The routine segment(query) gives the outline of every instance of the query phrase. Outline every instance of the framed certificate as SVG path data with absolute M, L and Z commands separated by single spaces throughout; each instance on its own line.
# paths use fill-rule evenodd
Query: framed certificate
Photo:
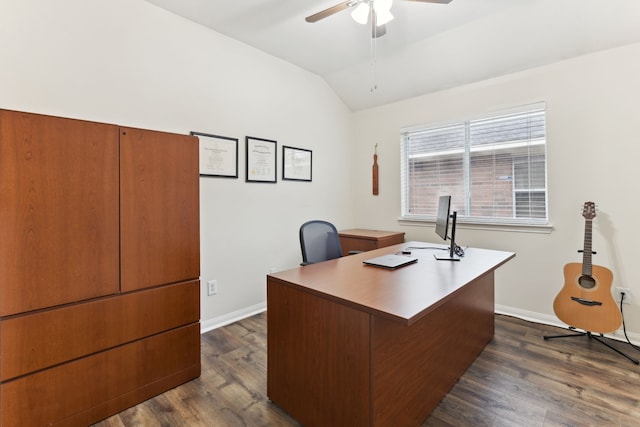
M 312 150 L 283 146 L 283 171 L 282 180 L 308 181 L 312 181 Z
M 191 131 L 191 135 L 199 137 L 199 168 L 201 176 L 210 176 L 219 177 L 238 178 L 238 140 L 239 139 Z
M 276 183 L 277 179 L 276 174 L 276 159 L 277 141 L 247 136 L 246 139 L 246 182 L 253 182 Z

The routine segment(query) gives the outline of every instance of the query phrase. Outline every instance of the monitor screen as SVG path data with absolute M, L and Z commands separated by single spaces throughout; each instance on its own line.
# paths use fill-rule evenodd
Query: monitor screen
M 450 194 L 445 196 L 440 196 L 438 206 L 435 231 L 443 240 L 447 240 L 448 236 L 449 221 L 450 215 L 450 206 L 451 198 Z

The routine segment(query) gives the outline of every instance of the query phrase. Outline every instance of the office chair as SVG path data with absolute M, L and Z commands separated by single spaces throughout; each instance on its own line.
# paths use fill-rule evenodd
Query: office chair
M 335 226 L 328 222 L 320 220 L 313 220 L 304 223 L 300 228 L 299 235 L 303 261 L 301 265 L 306 265 L 337 258 L 342 257 L 342 251 L 337 230 Z

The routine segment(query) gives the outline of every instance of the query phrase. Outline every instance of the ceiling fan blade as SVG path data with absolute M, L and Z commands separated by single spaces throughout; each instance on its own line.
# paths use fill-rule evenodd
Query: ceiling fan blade
M 350 1 L 345 1 L 339 4 L 309 16 L 305 18 L 306 22 L 313 23 L 332 15 L 341 11 L 353 5 L 353 0 L 348 0 Z
M 403 0 L 406 1 L 422 2 L 429 3 L 449 4 L 452 0 Z

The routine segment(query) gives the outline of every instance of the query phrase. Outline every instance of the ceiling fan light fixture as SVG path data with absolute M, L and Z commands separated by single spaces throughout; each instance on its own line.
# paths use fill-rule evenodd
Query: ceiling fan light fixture
M 376 21 L 376 25 L 379 26 L 383 25 L 389 22 L 394 18 L 392 14 L 388 11 L 384 11 L 380 12 L 376 12 L 376 17 L 377 17 Z
M 390 11 L 392 4 L 392 0 L 374 0 L 373 4 L 373 8 L 375 12 L 376 16 L 376 25 L 379 26 L 383 25 L 389 22 L 394 18 Z
M 370 6 L 368 2 L 360 2 L 356 7 L 351 13 L 352 18 L 358 23 L 363 25 L 367 24 L 370 12 Z

